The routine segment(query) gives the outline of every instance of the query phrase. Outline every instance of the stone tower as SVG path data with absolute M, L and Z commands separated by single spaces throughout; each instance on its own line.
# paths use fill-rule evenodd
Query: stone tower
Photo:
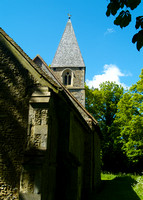
M 85 91 L 84 87 L 85 79 L 85 66 L 76 37 L 73 28 L 70 17 L 69 17 L 65 30 L 62 37 L 55 55 L 51 65 L 51 68 L 54 72 L 57 77 L 65 86 L 77 99 L 84 107 L 85 105 Z

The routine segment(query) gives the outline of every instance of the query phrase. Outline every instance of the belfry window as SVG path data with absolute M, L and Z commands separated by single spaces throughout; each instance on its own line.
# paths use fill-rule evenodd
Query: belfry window
M 67 70 L 69 71 L 64 72 L 63 75 L 63 81 L 64 85 L 68 85 L 66 86 L 71 85 L 72 79 L 71 71 Z

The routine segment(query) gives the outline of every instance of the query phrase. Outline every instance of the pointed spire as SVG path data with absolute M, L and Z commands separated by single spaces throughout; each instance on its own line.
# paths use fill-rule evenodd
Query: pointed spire
M 71 19 L 71 16 L 73 15 L 68 14 L 68 19 Z
M 71 21 L 71 15 L 68 15 L 69 17 L 66 27 L 60 42 L 54 58 L 52 62 L 51 67 L 85 67 L 85 66 L 77 41 L 73 28 Z

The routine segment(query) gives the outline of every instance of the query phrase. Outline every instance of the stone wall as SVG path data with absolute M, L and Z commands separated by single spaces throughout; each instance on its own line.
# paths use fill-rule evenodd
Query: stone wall
M 56 76 L 63 84 L 63 77 L 62 75 L 65 69 L 70 69 L 72 72 L 72 82 L 71 80 L 72 84 L 67 86 L 66 86 L 76 99 L 78 99 L 78 100 L 81 104 L 85 106 L 85 91 L 84 87 L 85 81 L 85 68 L 81 67 L 80 69 L 80 67 L 66 68 L 60 67 L 56 67 L 58 68 L 51 68 L 53 69 Z
M 85 89 L 73 89 L 69 88 L 69 90 L 76 99 L 84 106 L 85 106 Z
M 78 67 L 69 68 L 67 67 L 68 68 L 58 67 L 56 68 L 52 68 L 57 78 L 63 83 L 63 79 L 62 75 L 65 69 L 71 69 L 71 70 L 73 73 L 73 83 L 72 87 L 83 88 L 84 88 L 85 78 L 85 68 L 81 67 L 82 68 Z
M 97 184 L 98 180 L 94 183 L 93 178 L 99 178 L 98 171 L 100 166 L 95 164 L 100 161 L 99 146 L 99 139 L 96 131 L 92 131 L 82 117 L 65 93 L 62 90 L 57 93 L 47 87 L 42 87 L 24 67 L 16 59 L 11 52 L 6 49 L 1 42 L 0 47 L 0 98 L 0 182 L 0 198 L 3 200 L 19 200 L 19 192 L 21 192 L 20 200 L 33 198 L 40 200 L 57 200 L 60 196 L 64 199 L 69 200 L 80 200 L 83 191 L 91 190 L 93 186 Z
M 51 94 L 48 87 L 38 87 L 34 92 L 31 97 L 29 103 L 29 112 L 28 129 L 27 136 L 28 140 L 27 147 L 25 152 L 23 164 L 22 169 L 20 184 L 20 191 L 21 199 L 27 200 L 28 197 L 29 200 L 32 193 L 33 195 L 33 199 L 38 198 L 37 194 L 38 196 L 39 194 L 39 199 L 41 199 L 41 194 L 43 190 L 43 185 L 45 185 L 46 184 L 42 182 L 45 178 L 47 173 L 47 169 L 43 170 L 44 167 L 47 162 L 47 151 L 48 141 L 49 113 L 49 102 Z M 25 198 L 21 198 L 25 196 L 27 196 Z
M 93 168 L 93 174 L 92 174 L 94 182 L 93 180 L 93 187 L 94 189 L 98 189 L 99 185 L 100 187 L 101 175 L 101 160 L 100 156 L 101 152 L 101 147 L 100 138 L 95 129 L 93 129 L 94 134 L 93 137 L 93 150 L 94 148 L 93 155 L 94 159 Z
M 21 164 L 27 141 L 27 132 L 28 118 L 29 100 L 34 88 L 39 84 L 35 80 L 29 73 L 15 58 L 12 53 L 5 48 L 1 42 L 0 44 L 0 153 L 1 157 L 0 162 L 0 192 L 1 200 L 11 199 L 18 199 L 17 191 L 19 191 L 20 176 L 21 170 Z
M 79 87 L 84 88 L 85 78 L 85 68 L 74 68 L 73 73 L 74 73 L 73 86 L 74 87 Z
M 74 109 L 72 109 L 72 105 L 69 105 L 68 102 L 61 98 L 55 94 L 53 94 L 51 100 L 49 110 L 49 116 L 51 121 L 48 134 L 48 140 L 49 146 L 47 149 L 49 154 L 48 159 L 47 167 L 48 171 L 47 180 L 51 180 L 47 184 L 47 188 L 51 188 L 49 192 L 47 192 L 49 195 L 49 199 L 56 199 L 61 195 L 63 199 L 72 200 L 80 200 L 82 196 L 88 195 L 92 190 L 94 188 L 99 184 L 100 180 L 100 141 L 96 131 L 92 131 L 87 125 L 81 117 L 81 116 L 76 113 Z M 58 196 L 54 196 L 55 193 Z M 54 180 L 56 180 L 54 184 Z M 96 180 L 93 179 L 96 178 Z
M 49 189 L 48 190 L 53 197 L 53 199 L 58 199 L 60 195 L 63 199 L 66 199 L 66 190 L 67 192 L 66 183 L 67 178 L 68 180 L 68 176 L 66 173 L 68 159 L 69 151 L 69 135 L 70 115 L 70 108 L 67 104 L 63 97 L 58 97 L 60 96 L 54 93 L 53 93 L 51 97 L 50 108 L 49 112 L 50 116 L 50 120 L 49 135 L 49 148 L 50 148 L 48 152 L 49 156 L 49 163 L 48 161 L 49 168 L 48 173 L 51 178 L 50 180 L 55 180 L 55 182 L 48 183 L 48 188 L 50 188 L 51 188 L 50 192 Z M 50 195 L 48 199 L 48 200 L 50 200 Z

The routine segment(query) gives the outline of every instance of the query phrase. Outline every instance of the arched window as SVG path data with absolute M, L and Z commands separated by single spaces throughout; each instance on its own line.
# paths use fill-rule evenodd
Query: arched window
M 72 84 L 72 74 L 70 70 L 66 70 L 65 72 L 64 70 L 63 77 L 63 81 L 64 85 L 66 85 L 67 86 Z

